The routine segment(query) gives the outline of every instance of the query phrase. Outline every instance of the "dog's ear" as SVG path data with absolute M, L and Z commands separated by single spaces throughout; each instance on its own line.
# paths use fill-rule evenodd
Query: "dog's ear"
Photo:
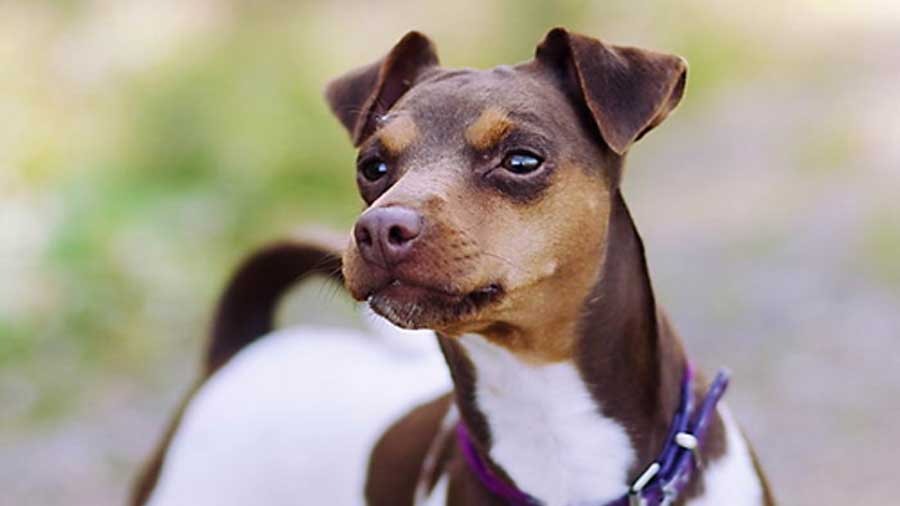
M 637 48 L 610 45 L 593 38 L 569 32 L 562 28 L 555 28 L 549 32 L 537 48 L 535 57 L 539 64 L 546 66 L 564 80 L 573 92 L 580 94 L 594 119 L 603 139 L 614 152 L 622 156 L 631 144 L 664 120 L 680 101 L 684 91 L 687 69 L 686 62 L 680 57 Z
M 354 146 L 358 146 L 374 129 L 376 118 L 385 113 L 413 86 L 417 78 L 426 70 L 438 65 L 438 58 L 433 44 L 425 35 L 412 30 L 404 36 L 385 57 L 373 63 L 350 72 L 332 81 L 327 85 L 325 95 L 332 111 L 350 133 Z

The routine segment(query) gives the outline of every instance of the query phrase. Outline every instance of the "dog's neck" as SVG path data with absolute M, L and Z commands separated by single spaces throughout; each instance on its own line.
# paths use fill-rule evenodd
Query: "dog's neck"
M 662 446 L 680 399 L 680 389 L 686 361 L 680 342 L 661 309 L 657 307 L 648 270 L 642 241 L 620 192 L 616 191 L 612 200 L 607 246 L 602 273 L 592 293 L 585 303 L 585 315 L 582 320 L 575 359 L 588 387 L 606 416 L 619 420 L 627 427 L 642 466 L 647 464 Z
M 643 246 L 621 194 L 615 190 L 608 225 L 608 240 L 597 283 L 583 304 L 583 317 L 579 324 L 572 359 L 544 366 L 529 365 L 509 352 L 475 335 L 457 339 L 442 337 L 440 341 L 454 381 L 458 407 L 478 447 L 499 472 L 515 481 L 535 481 L 554 464 L 543 461 L 510 463 L 533 456 L 526 451 L 518 458 L 497 456 L 508 448 L 532 448 L 534 458 L 542 452 L 548 457 L 546 449 L 535 448 L 534 431 L 547 437 L 562 459 L 572 454 L 573 443 L 582 452 L 596 452 L 599 460 L 585 470 L 601 494 L 621 494 L 626 483 L 642 470 L 660 451 L 679 400 L 680 382 L 685 364 L 683 352 L 664 316 L 657 310 L 645 260 Z M 578 497 L 579 490 L 561 490 L 559 500 L 597 500 L 603 497 Z M 577 471 L 568 477 L 556 476 L 553 480 L 569 480 L 569 489 L 579 489 Z M 516 483 L 524 490 L 528 491 L 529 483 Z M 583 435 L 568 428 L 581 426 Z M 607 476 L 595 476 L 599 469 Z M 497 433 L 504 430 L 517 434 Z M 578 441 L 565 441 L 574 436 Z

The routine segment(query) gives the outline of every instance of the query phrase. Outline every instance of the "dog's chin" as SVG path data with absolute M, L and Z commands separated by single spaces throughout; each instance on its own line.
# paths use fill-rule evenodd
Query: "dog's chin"
M 502 295 L 502 288 L 497 284 L 488 284 L 474 291 L 455 293 L 399 281 L 393 281 L 374 292 L 366 299 L 373 310 L 396 325 L 408 329 L 427 329 L 440 330 L 450 327 L 457 326 L 475 318 L 487 306 L 497 301 Z

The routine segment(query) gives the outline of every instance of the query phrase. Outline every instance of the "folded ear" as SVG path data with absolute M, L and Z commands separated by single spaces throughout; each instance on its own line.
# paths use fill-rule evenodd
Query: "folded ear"
M 593 38 L 569 32 L 561 28 L 555 28 L 548 33 L 536 49 L 536 60 L 557 74 L 582 96 L 605 142 L 616 154 L 623 155 L 631 144 L 657 125 L 677 106 L 683 94 L 687 69 L 686 62 L 680 57 L 637 48 L 610 45 Z
M 327 101 L 332 111 L 350 133 L 354 145 L 358 146 L 374 129 L 376 118 L 385 113 L 413 86 L 417 78 L 426 70 L 439 64 L 433 43 L 424 35 L 413 30 L 404 36 L 385 57 L 373 63 L 350 72 L 332 81 L 327 85 L 325 93 Z

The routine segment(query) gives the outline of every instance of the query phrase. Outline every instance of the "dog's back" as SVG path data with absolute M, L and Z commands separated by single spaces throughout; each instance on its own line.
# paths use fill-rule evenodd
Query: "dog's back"
M 392 340 L 366 344 L 373 336 L 352 330 L 316 327 L 297 327 L 270 334 L 244 350 L 205 383 L 191 401 L 172 440 L 155 489 L 147 504 L 162 506 L 181 504 L 204 505 L 361 504 L 366 462 L 373 443 L 387 425 L 413 403 L 447 388 L 449 382 L 433 339 L 410 339 L 426 346 L 417 349 Z

